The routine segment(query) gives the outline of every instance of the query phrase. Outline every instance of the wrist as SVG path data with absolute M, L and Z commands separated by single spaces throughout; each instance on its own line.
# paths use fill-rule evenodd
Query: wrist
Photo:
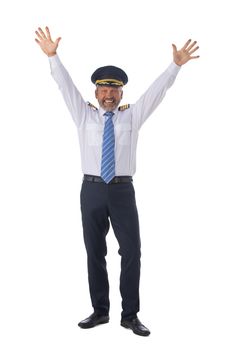
M 173 61 L 176 65 L 181 67 L 183 65 L 181 63 L 176 61 L 175 59 L 174 61 Z
M 56 54 L 56 50 L 55 52 L 49 53 L 46 55 L 49 57 L 55 56 Z

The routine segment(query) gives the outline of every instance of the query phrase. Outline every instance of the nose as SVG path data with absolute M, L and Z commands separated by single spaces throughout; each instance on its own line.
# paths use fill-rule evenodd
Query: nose
M 108 98 L 110 98 L 114 95 L 113 94 L 111 90 L 108 90 L 106 94 L 107 99 Z

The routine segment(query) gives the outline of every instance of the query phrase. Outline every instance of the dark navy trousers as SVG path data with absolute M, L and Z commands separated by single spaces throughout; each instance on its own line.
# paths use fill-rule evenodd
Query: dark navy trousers
M 94 310 L 100 314 L 105 315 L 109 313 L 109 284 L 105 258 L 107 253 L 106 238 L 111 223 L 115 235 L 119 244 L 119 252 L 121 259 L 120 289 L 122 300 L 122 319 L 129 319 L 135 317 L 139 309 L 139 290 L 141 245 L 140 240 L 139 225 L 134 188 L 132 182 L 112 184 L 89 182 L 84 180 L 82 184 L 81 193 L 81 208 L 84 240 L 87 253 L 88 271 L 88 277 L 91 300 Z

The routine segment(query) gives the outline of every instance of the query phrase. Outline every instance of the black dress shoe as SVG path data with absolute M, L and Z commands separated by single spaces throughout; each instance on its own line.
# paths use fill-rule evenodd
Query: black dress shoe
M 121 320 L 121 326 L 131 329 L 135 334 L 142 336 L 148 336 L 150 333 L 149 329 L 146 328 L 140 321 L 137 317 L 131 320 Z
M 94 313 L 87 318 L 78 323 L 78 326 L 84 329 L 92 328 L 98 325 L 108 323 L 109 321 L 109 316 L 107 315 L 99 315 L 96 313 Z

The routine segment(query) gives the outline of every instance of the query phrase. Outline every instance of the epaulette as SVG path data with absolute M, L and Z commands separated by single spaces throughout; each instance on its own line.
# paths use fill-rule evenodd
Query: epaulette
M 98 109 L 98 108 L 94 106 L 94 105 L 89 102 L 87 102 L 88 106 L 94 110 L 97 111 Z
M 126 104 L 121 106 L 117 109 L 120 111 L 123 111 L 129 108 L 130 108 L 130 104 Z

